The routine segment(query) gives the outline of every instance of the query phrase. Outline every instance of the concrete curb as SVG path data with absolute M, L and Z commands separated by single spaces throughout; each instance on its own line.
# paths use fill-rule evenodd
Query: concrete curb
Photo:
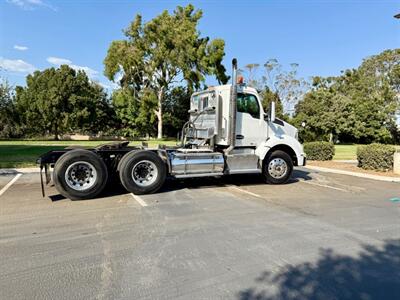
M 354 172 L 336 169 L 321 167 L 307 165 L 305 168 L 306 168 L 317 171 L 333 173 L 337 174 L 348 175 L 363 178 L 382 181 L 391 182 L 396 182 L 400 183 L 400 177 L 390 177 L 377 175 Z
M 333 160 L 334 162 L 338 162 L 352 164 L 356 164 L 359 162 L 356 160 Z
M 4 175 L 21 174 L 25 174 L 38 173 L 40 172 L 40 168 L 38 167 L 33 167 L 31 168 L 10 168 L 0 169 L 0 175 Z

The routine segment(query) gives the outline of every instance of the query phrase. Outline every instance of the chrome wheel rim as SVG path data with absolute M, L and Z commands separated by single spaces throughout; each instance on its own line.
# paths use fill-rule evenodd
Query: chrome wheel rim
M 132 170 L 132 174 L 131 175 L 134 182 L 139 186 L 144 187 L 149 186 L 154 183 L 157 179 L 158 175 L 158 170 L 155 164 L 152 162 L 148 160 L 142 160 L 135 164 Z
M 271 176 L 276 179 L 280 179 L 284 177 L 286 175 L 288 168 L 287 164 L 284 159 L 278 158 L 273 158 L 269 163 L 268 167 L 268 171 Z
M 65 180 L 68 186 L 72 189 L 78 191 L 84 191 L 90 189 L 95 183 L 97 179 L 97 172 L 93 165 L 87 162 L 83 161 L 75 162 L 68 167 L 65 173 Z

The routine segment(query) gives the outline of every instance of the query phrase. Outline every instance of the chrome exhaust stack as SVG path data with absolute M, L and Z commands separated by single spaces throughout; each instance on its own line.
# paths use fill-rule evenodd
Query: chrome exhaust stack
M 225 154 L 227 155 L 233 150 L 235 146 L 236 136 L 236 123 L 237 101 L 237 60 L 235 57 L 232 61 L 232 83 L 230 96 L 229 109 L 229 128 L 228 141 L 229 147 L 225 150 Z

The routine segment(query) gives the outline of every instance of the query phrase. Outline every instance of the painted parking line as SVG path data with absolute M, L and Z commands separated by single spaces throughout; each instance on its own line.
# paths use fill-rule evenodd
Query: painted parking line
M 335 187 L 329 185 L 306 181 L 301 180 L 300 182 L 302 182 L 313 185 L 322 187 L 336 190 L 348 193 L 350 191 L 341 188 Z M 233 185 L 229 185 L 228 187 L 232 189 L 236 190 L 240 192 L 245 193 L 254 197 L 260 198 L 266 200 L 263 196 L 249 191 L 241 188 L 237 186 Z
M 314 182 L 302 180 L 300 180 L 300 182 L 313 185 L 322 187 L 327 188 L 328 188 L 344 192 L 349 192 L 348 190 L 336 187 L 331 186 L 329 185 L 316 183 Z
M 260 195 L 249 191 L 238 187 L 239 186 L 232 185 L 227 186 L 232 189 L 236 190 L 240 192 L 248 194 L 254 197 L 260 198 L 264 199 L 264 197 Z
M 131 192 L 131 196 L 143 207 L 144 207 L 148 206 L 146 202 L 139 196 L 132 193 Z
M 23 174 L 18 174 L 0 190 L 0 196 L 5 193 L 7 189 L 11 187 L 13 183 L 14 184 L 22 175 Z

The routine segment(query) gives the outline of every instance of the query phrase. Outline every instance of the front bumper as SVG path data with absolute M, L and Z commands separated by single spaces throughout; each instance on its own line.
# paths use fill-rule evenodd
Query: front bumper
M 306 166 L 306 164 L 307 158 L 305 153 L 303 153 L 300 155 L 300 159 L 298 163 L 298 166 Z

